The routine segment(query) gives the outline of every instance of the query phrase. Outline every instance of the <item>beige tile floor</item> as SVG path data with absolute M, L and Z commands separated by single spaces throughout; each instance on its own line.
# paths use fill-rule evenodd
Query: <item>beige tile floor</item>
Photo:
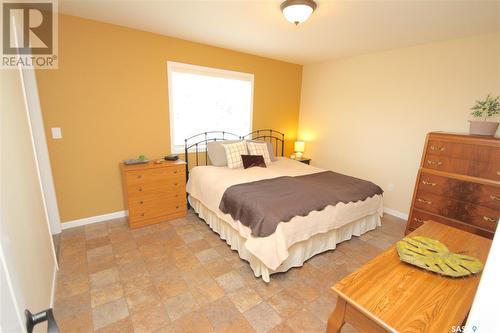
M 187 217 L 131 231 L 123 218 L 63 231 L 60 240 L 60 262 L 54 310 L 61 332 L 298 332 L 325 332 L 327 319 L 336 302 L 336 296 L 328 288 L 381 252 L 403 236 L 404 221 L 385 215 L 382 227 L 338 245 L 337 249 L 313 257 L 301 267 L 271 277 L 271 283 L 267 284 L 253 276 L 248 264 L 233 251 L 192 212 Z M 342 332 L 354 332 L 352 327 L 346 326 Z

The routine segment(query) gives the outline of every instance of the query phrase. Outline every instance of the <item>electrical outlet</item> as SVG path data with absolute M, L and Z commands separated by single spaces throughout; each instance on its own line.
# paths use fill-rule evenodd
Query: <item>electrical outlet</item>
M 396 186 L 392 183 L 388 184 L 387 190 L 390 192 L 394 191 L 395 187 Z

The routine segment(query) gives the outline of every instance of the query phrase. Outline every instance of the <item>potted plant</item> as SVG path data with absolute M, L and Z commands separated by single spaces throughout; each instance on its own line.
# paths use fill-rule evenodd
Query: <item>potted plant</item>
M 487 99 L 476 101 L 475 105 L 470 109 L 472 110 L 471 115 L 476 118 L 484 118 L 480 120 L 469 120 L 470 124 L 470 134 L 481 135 L 494 136 L 497 130 L 499 125 L 499 121 L 487 121 L 487 119 L 496 115 L 500 114 L 500 95 L 494 98 L 489 95 L 485 98 Z

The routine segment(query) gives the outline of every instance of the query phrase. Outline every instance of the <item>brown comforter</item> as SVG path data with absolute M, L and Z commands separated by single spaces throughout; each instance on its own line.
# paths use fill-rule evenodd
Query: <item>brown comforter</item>
M 226 189 L 218 208 L 223 212 L 231 215 L 234 220 L 239 221 L 250 228 L 253 236 L 260 237 L 265 237 L 273 234 L 280 222 L 287 222 L 296 216 L 306 216 L 313 211 L 320 211 L 329 205 L 333 206 L 340 202 L 346 203 L 359 201 L 384 192 L 380 187 L 371 182 L 329 171 L 294 177 L 287 176 L 234 185 Z

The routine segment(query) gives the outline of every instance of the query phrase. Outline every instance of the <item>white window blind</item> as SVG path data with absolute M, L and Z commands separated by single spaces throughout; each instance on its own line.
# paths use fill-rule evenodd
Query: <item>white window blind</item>
M 253 101 L 253 74 L 237 72 L 172 62 L 167 62 L 168 71 L 170 124 L 172 152 L 178 153 L 184 151 L 184 139 L 199 133 L 209 131 L 227 131 L 241 136 L 251 132 Z

